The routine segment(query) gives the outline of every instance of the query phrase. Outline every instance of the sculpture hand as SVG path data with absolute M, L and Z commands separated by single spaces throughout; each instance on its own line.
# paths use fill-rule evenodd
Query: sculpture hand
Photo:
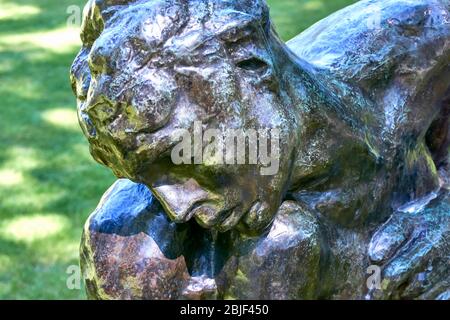
M 225 296 L 237 299 L 311 299 L 316 298 L 319 284 L 321 254 L 323 243 L 321 236 L 319 223 L 315 215 L 294 201 L 285 201 L 280 207 L 276 217 L 268 233 L 260 237 L 243 239 L 237 246 L 239 253 L 236 259 L 231 259 L 225 268 L 225 273 L 230 275 L 227 281 L 229 286 L 226 290 Z
M 450 272 L 449 268 L 450 258 L 450 194 L 446 192 L 438 195 L 433 194 L 399 209 L 373 236 L 369 246 L 369 256 L 372 262 L 382 266 L 381 290 L 376 290 L 369 294 L 371 298 L 380 299 L 392 298 L 397 299 L 403 298 L 442 299 L 450 299 Z

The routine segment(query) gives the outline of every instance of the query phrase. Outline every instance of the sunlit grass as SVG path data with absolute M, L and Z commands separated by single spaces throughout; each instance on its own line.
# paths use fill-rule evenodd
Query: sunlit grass
M 17 185 L 23 182 L 23 177 L 22 172 L 9 169 L 3 169 L 5 170 L 0 170 L 0 186 L 12 186 Z
M 61 263 L 66 266 L 73 264 L 78 264 L 79 254 L 79 239 L 68 240 L 67 237 L 60 236 L 58 237 L 50 237 L 47 239 L 56 239 L 52 241 L 44 241 L 42 240 L 37 243 L 39 244 L 35 246 L 36 260 L 37 261 L 42 264 L 49 264 Z
M 76 111 L 72 109 L 58 108 L 55 109 L 47 110 L 42 113 L 42 119 L 48 123 L 52 125 L 64 128 L 79 130 Z
M 36 150 L 26 147 L 15 146 L 11 146 L 6 150 L 4 150 L 3 155 L 5 157 L 2 162 L 4 167 L 10 168 L 13 167 L 19 170 L 30 170 L 35 168 L 39 166 L 40 162 L 37 158 Z
M 277 30 L 284 40 L 289 40 L 298 34 L 303 30 L 310 26 L 319 20 L 326 17 L 331 13 L 350 4 L 357 2 L 357 0 L 267 0 L 271 10 L 271 15 L 276 25 Z
M 15 186 L 18 188 L 8 190 L 9 195 L 14 195 L 13 197 L 9 196 L 3 197 L 0 209 L 9 212 L 14 212 L 22 208 L 26 208 L 28 213 L 30 207 L 36 210 L 44 210 L 47 206 L 64 198 L 65 194 L 64 190 L 58 190 L 54 187 L 52 188 L 48 187 L 44 188 L 36 186 L 36 183 L 30 179 L 26 181 L 32 185 L 30 187 L 21 185 Z M 3 193 L 6 192 L 2 190 Z
M 12 267 L 13 267 L 13 259 L 9 256 L 4 254 L 0 254 L 0 273 L 5 271 Z
M 2 3 L 2 6 L 0 12 L 0 21 L 8 18 L 9 19 L 14 19 L 28 17 L 40 13 L 41 9 L 38 7 L 31 5 L 20 5 L 13 3 Z
M 65 26 L 58 29 L 42 32 L 34 32 L 15 35 L 16 34 L 4 36 L 0 38 L 0 47 L 4 48 L 14 46 L 19 48 L 22 46 L 32 46 L 52 51 L 57 53 L 72 52 L 76 46 L 80 46 L 80 39 L 76 28 L 70 28 Z
M 324 6 L 324 2 L 319 0 L 314 0 L 312 1 L 308 1 L 301 7 L 305 10 L 318 10 L 323 8 Z
M 30 243 L 34 241 L 49 238 L 56 235 L 65 229 L 68 225 L 68 219 L 62 216 L 53 214 L 55 215 L 35 215 L 23 217 L 19 217 L 8 220 L 1 223 L 0 236 L 8 240 Z

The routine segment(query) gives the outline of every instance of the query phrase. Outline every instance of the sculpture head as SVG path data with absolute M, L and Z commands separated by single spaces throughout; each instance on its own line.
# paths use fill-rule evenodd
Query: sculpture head
M 253 0 L 237 1 L 158 0 L 140 1 L 110 0 L 91 0 L 86 7 L 82 33 L 83 47 L 72 67 L 73 86 L 78 98 L 79 117 L 82 128 L 90 143 L 92 156 L 99 162 L 111 168 L 116 175 L 147 184 L 158 198 L 172 219 L 183 223 L 193 217 L 203 226 L 227 230 L 237 226 L 247 231 L 259 231 L 269 225 L 286 192 L 297 136 L 296 130 L 297 114 L 292 110 L 292 98 L 284 83 L 282 71 L 286 64 L 285 47 L 273 31 L 266 2 Z M 194 123 L 201 123 L 203 130 L 214 129 L 224 133 L 226 129 L 262 130 L 278 129 L 279 135 L 279 170 L 273 175 L 261 175 L 262 163 L 239 165 L 221 164 L 209 165 L 206 158 L 201 164 L 175 165 L 171 159 L 171 151 L 180 141 L 177 129 L 194 130 Z
M 269 225 L 288 190 L 307 190 L 298 200 L 311 203 L 313 207 L 345 224 L 358 223 L 365 220 L 368 214 L 387 211 L 392 195 L 397 194 L 399 203 L 424 195 L 438 185 L 438 178 L 424 136 L 448 136 L 440 131 L 429 129 L 448 87 L 443 81 L 433 81 L 433 90 L 420 91 L 427 78 L 440 63 L 430 63 L 427 72 L 403 74 L 402 56 L 383 49 L 387 38 L 393 43 L 399 41 L 389 27 L 376 34 L 358 21 L 355 37 L 359 40 L 340 43 L 339 30 L 330 31 L 318 38 L 315 29 L 298 40 L 307 47 L 294 54 L 279 40 L 272 26 L 265 0 L 220 1 L 180 0 L 91 0 L 86 7 L 82 31 L 83 46 L 72 67 L 73 88 L 77 95 L 80 123 L 90 143 L 92 155 L 96 160 L 112 169 L 116 175 L 149 185 L 173 221 L 182 222 L 194 218 L 202 225 L 224 231 L 236 227 L 245 232 L 259 232 Z M 213 129 L 225 134 L 228 129 L 258 130 L 278 129 L 279 150 L 275 175 L 261 175 L 263 163 L 236 165 L 215 163 L 208 157 L 182 165 L 175 164 L 171 156 L 180 141 L 179 129 L 186 129 L 193 133 L 198 123 L 203 131 Z M 314 54 L 326 71 L 315 69 L 298 58 L 302 53 L 309 62 Z M 349 54 L 355 50 L 375 53 L 362 55 L 361 62 L 349 63 Z M 415 48 L 414 64 L 427 58 Z M 406 37 L 404 50 L 414 47 L 415 39 Z M 445 138 L 436 150 L 447 150 Z M 370 57 L 377 56 L 379 67 L 375 67 Z M 421 108 L 425 101 L 434 108 Z M 327 74 L 326 63 L 330 64 L 332 73 Z M 406 90 L 401 83 L 411 83 Z M 334 46 L 323 45 L 320 39 Z

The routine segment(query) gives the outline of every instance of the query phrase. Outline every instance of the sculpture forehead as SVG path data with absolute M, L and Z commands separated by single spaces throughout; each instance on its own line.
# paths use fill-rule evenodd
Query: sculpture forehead
M 158 8 L 182 7 L 185 9 L 193 9 L 189 12 L 194 16 L 196 15 L 201 16 L 206 14 L 208 15 L 212 15 L 217 12 L 224 10 L 230 9 L 238 11 L 258 17 L 266 16 L 268 13 L 268 8 L 264 0 L 90 0 L 86 6 L 91 7 L 95 6 L 101 11 L 107 10 L 113 7 L 125 7 L 145 5 L 149 5 Z
M 157 0 L 137 1 L 115 0 L 92 0 L 86 5 L 83 38 L 92 38 L 92 34 L 96 33 L 100 34 L 105 29 L 115 29 L 121 32 L 128 30 L 136 35 L 137 28 L 141 28 L 140 32 L 156 45 L 162 44 L 175 37 L 189 37 L 191 41 L 195 38 L 200 43 L 231 30 L 243 29 L 252 24 L 266 25 L 269 21 L 269 14 L 268 9 L 264 1 L 254 1 L 184 0 Z

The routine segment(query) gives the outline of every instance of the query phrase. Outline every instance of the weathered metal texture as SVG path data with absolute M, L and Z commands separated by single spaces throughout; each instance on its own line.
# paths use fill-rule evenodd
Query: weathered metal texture
M 107 299 L 207 299 L 211 298 L 326 299 L 397 298 L 448 299 L 450 294 L 449 247 L 450 214 L 449 189 L 450 34 L 450 3 L 445 0 L 363 0 L 322 20 L 286 44 L 278 39 L 264 1 L 174 0 L 159 1 L 91 0 L 86 8 L 82 32 L 83 46 L 72 67 L 72 83 L 77 96 L 80 124 L 89 141 L 94 159 L 112 169 L 120 179 L 106 195 L 86 224 L 81 249 L 81 263 L 86 272 L 88 297 Z M 174 165 L 169 155 L 180 139 L 175 133 L 180 128 L 194 131 L 196 121 L 203 123 L 203 129 L 278 129 L 280 133 L 280 165 L 277 175 L 260 175 L 261 165 L 208 165 L 208 161 L 193 165 Z M 368 266 L 382 266 L 381 290 L 367 290 Z

